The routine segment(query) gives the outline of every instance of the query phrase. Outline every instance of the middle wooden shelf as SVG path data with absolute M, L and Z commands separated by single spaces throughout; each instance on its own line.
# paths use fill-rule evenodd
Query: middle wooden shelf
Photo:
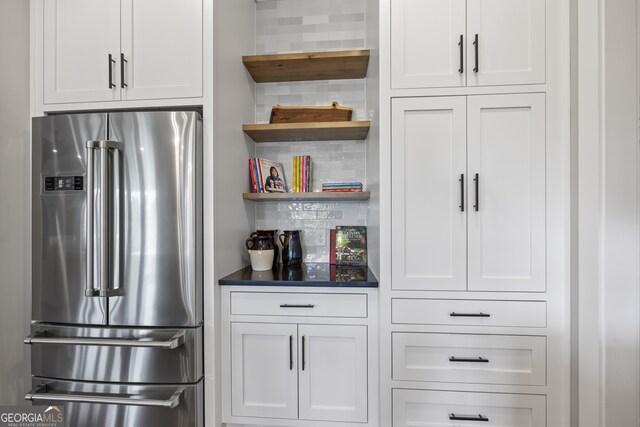
M 267 142 L 313 141 L 342 140 L 366 140 L 370 127 L 370 121 L 345 121 L 343 122 L 321 122 L 299 123 L 261 124 L 244 124 L 242 128 L 245 134 L 252 138 L 256 143 Z

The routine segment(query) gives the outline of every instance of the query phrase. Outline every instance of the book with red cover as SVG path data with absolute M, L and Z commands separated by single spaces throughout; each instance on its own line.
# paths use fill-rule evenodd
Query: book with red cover
M 330 262 L 328 262 L 332 265 L 336 265 L 336 249 L 335 240 L 336 230 L 334 229 L 330 229 L 329 232 L 330 232 L 329 253 Z

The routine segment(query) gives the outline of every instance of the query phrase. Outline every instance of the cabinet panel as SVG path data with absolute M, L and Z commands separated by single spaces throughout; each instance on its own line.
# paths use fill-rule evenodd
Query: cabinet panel
M 470 188 L 470 204 L 478 206 L 470 211 L 468 221 L 468 289 L 475 291 L 544 291 L 546 287 L 545 242 L 545 94 L 517 95 L 472 96 L 468 98 L 468 170 L 471 177 L 478 176 L 477 189 Z M 470 187 L 475 187 L 476 182 L 470 182 Z
M 274 315 L 281 316 L 345 317 L 352 317 L 367 318 L 367 295 L 361 294 L 335 294 L 264 292 L 232 292 L 231 294 L 231 314 L 238 315 L 270 316 Z
M 393 99 L 392 164 L 392 204 L 393 208 L 392 235 L 392 289 L 466 290 L 466 212 L 468 208 L 466 200 L 463 207 L 463 192 L 460 179 L 466 173 L 466 137 L 465 133 L 466 119 L 465 97 L 442 98 Z
M 546 341 L 545 337 L 493 335 L 454 335 L 419 333 L 393 333 L 393 380 L 491 384 L 546 385 Z
M 202 43 L 203 37 L 202 16 L 202 0 L 122 0 L 122 49 L 125 59 L 125 82 L 127 86 L 123 92 L 123 98 L 128 100 L 141 99 L 196 97 L 202 96 Z
M 292 324 L 231 323 L 231 371 L 232 415 L 297 419 L 297 326 Z
M 545 83 L 545 0 L 474 0 L 467 2 L 467 14 L 468 62 L 469 66 L 467 82 L 468 86 L 527 84 Z M 474 40 L 478 34 L 478 72 L 473 71 L 476 62 Z
M 546 396 L 534 395 L 524 395 L 489 393 L 478 393 L 408 390 L 395 389 L 393 393 L 393 427 L 401 427 L 420 426 L 424 427 L 463 426 L 480 424 L 486 427 L 544 427 L 546 412 Z M 464 417 L 475 418 L 475 420 L 459 420 Z
M 300 369 L 300 419 L 311 420 L 357 422 L 367 422 L 367 326 L 321 325 L 299 325 Z
M 414 299 L 406 299 L 392 299 L 392 323 L 397 324 L 450 325 L 461 326 L 521 327 L 534 327 L 541 328 L 546 327 L 546 301 L 507 301 L 473 300 Z
M 112 0 L 97 0 L 89 2 L 82 0 L 48 0 L 43 2 L 44 12 L 44 54 L 43 58 L 44 76 L 44 104 L 71 102 L 106 101 L 120 99 L 118 63 L 110 63 L 108 55 L 111 54 L 114 60 L 119 61 L 120 45 L 120 2 Z M 113 89 L 109 85 L 109 71 L 111 67 L 112 75 Z
M 392 87 L 397 88 L 426 87 L 452 87 L 465 85 L 464 61 L 465 7 L 465 0 L 393 0 L 391 4 L 391 20 L 392 34 L 391 47 Z M 463 36 L 463 45 L 459 45 L 461 36 Z M 463 54 L 461 58 L 460 51 L 461 47 Z

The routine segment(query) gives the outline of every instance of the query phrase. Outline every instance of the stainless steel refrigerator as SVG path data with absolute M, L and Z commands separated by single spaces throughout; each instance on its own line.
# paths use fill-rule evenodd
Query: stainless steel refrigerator
M 31 334 L 24 342 L 31 345 L 32 389 L 25 398 L 41 404 L 63 405 L 68 426 L 137 427 L 154 426 L 199 427 L 203 425 L 202 183 L 202 121 L 197 111 L 161 111 L 55 115 L 33 119 L 32 154 L 33 318 Z

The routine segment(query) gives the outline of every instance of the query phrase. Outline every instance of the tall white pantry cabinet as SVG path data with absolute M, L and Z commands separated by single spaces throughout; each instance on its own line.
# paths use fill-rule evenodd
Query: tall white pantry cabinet
M 475 425 L 521 427 L 564 426 L 569 424 L 569 192 L 568 1 L 522 0 L 381 0 L 381 117 L 381 133 L 388 135 L 388 144 L 382 143 L 381 158 L 390 159 L 381 173 L 383 199 L 389 206 L 381 212 L 382 235 L 381 312 L 381 424 L 397 427 Z

